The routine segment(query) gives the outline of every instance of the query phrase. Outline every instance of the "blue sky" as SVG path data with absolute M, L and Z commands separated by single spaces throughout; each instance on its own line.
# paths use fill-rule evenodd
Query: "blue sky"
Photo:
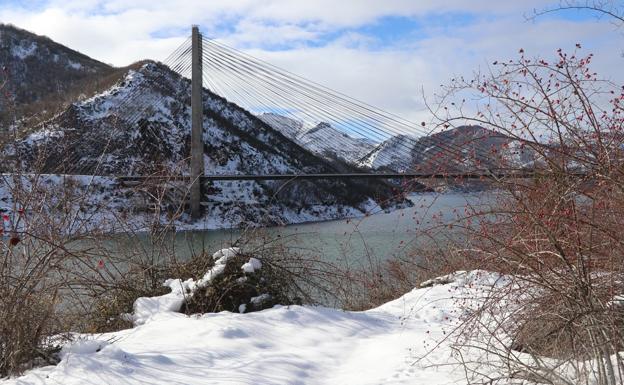
M 257 0 L 38 0 L 30 1 L 0 0 L 0 20 L 42 34 L 102 61 L 121 66 L 144 58 L 163 59 L 189 35 L 191 24 L 199 24 L 206 34 L 294 72 L 370 103 L 416 120 L 423 110 L 422 96 L 432 96 L 440 85 L 457 75 L 468 75 L 493 61 L 513 57 L 521 47 L 531 56 L 552 56 L 557 48 L 572 49 L 577 42 L 596 55 L 596 69 L 605 76 L 621 82 L 623 33 L 606 20 L 598 20 L 589 12 L 570 11 L 542 16 L 533 21 L 525 20 L 534 10 L 556 5 L 559 1 L 539 0 Z

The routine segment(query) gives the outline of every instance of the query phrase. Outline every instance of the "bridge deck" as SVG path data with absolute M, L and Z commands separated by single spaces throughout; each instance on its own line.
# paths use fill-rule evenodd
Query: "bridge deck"
M 337 173 L 315 174 L 266 174 L 264 175 L 242 174 L 206 175 L 199 177 L 203 181 L 221 181 L 244 180 L 307 180 L 330 179 L 491 179 L 514 178 L 522 179 L 535 177 L 541 174 L 534 172 L 514 172 L 512 173 L 347 173 L 341 174 Z M 163 179 L 170 180 L 189 180 L 191 176 L 117 176 L 118 179 L 125 180 Z

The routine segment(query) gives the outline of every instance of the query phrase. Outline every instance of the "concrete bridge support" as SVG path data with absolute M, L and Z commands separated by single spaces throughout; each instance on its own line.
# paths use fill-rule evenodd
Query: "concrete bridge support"
M 190 211 L 191 217 L 195 220 L 199 219 L 201 215 L 201 205 L 200 205 L 202 193 L 200 177 L 204 175 L 203 144 L 203 105 L 202 96 L 203 92 L 202 73 L 202 41 L 201 34 L 197 26 L 192 26 L 192 94 L 191 98 L 192 120 L 191 139 L 190 170 L 191 176 L 190 199 Z

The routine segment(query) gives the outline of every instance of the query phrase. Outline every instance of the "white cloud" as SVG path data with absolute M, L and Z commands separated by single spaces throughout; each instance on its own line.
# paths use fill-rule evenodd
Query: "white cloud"
M 254 18 L 261 18 L 286 21 L 317 21 L 334 26 L 355 26 L 372 22 L 381 17 L 397 15 L 408 16 L 421 16 L 429 13 L 458 12 L 468 12 L 475 13 L 486 12 L 491 13 L 508 12 L 512 10 L 528 11 L 534 6 L 540 6 L 544 1 L 532 0 L 527 0 L 520 2 L 511 0 L 503 1 L 475 0 L 344 0 L 331 0 L 300 1 L 294 0 L 267 0 L 261 2 L 257 2 L 255 7 L 250 9 L 250 15 Z
M 236 30 L 232 36 L 228 36 L 228 41 L 234 44 L 257 45 L 262 45 L 266 46 L 271 45 L 301 42 L 317 40 L 321 36 L 324 31 L 310 26 L 305 27 L 292 23 L 284 23 L 277 25 L 271 25 L 255 21 L 245 19 L 240 21 L 236 26 Z
M 581 22 L 550 20 L 534 24 L 522 23 L 519 18 L 502 18 L 496 22 L 488 21 L 436 34 L 429 38 L 408 44 L 381 50 L 371 50 L 364 44 L 355 48 L 343 41 L 318 48 L 302 48 L 276 52 L 257 50 L 249 51 L 254 55 L 354 97 L 417 122 L 429 119 L 423 103 L 422 92 L 429 98 L 453 77 L 461 75 L 469 77 L 480 68 L 485 68 L 495 60 L 517 58 L 519 48 L 524 48 L 528 55 L 554 58 L 557 47 L 573 51 L 576 41 L 583 44 L 585 53 L 595 52 L 594 68 L 602 75 L 620 83 L 624 83 L 624 75 L 620 69 L 624 62 L 619 49 L 613 47 L 613 40 L 618 38 L 610 24 L 591 21 Z
M 519 47 L 534 55 L 551 55 L 557 47 L 570 48 L 578 41 L 596 54 L 595 65 L 601 73 L 618 81 L 623 81 L 620 69 L 624 59 L 620 58 L 621 36 L 607 21 L 568 21 L 545 19 L 533 23 L 525 22 L 523 15 L 544 4 L 543 0 L 514 1 L 456 0 L 314 0 L 212 0 L 164 1 L 142 0 L 53 0 L 41 10 L 26 10 L 0 5 L 0 19 L 49 37 L 59 42 L 105 62 L 124 65 L 143 58 L 163 59 L 189 35 L 190 24 L 200 24 L 207 35 L 219 37 L 230 44 L 244 48 L 253 54 L 280 66 L 372 104 L 417 121 L 426 117 L 421 98 L 421 90 L 431 96 L 440 84 L 459 74 L 469 75 L 472 71 L 496 59 L 513 57 Z M 439 22 L 425 28 L 425 37 L 407 36 L 389 46 L 380 48 L 373 36 L 344 29 L 372 23 L 385 16 L 413 16 L 425 23 L 435 17 L 443 17 L 445 12 L 470 12 L 474 17 L 461 25 L 445 25 Z M 288 48 L 278 51 L 262 50 L 268 45 L 281 47 L 287 44 Z M 324 42 L 322 37 L 329 32 L 337 34 L 331 41 Z

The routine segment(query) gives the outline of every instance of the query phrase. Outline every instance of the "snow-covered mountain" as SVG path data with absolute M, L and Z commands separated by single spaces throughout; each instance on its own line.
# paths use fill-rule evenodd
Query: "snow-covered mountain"
M 360 163 L 361 166 L 376 169 L 389 169 L 398 171 L 413 170 L 424 172 L 472 172 L 487 169 L 520 169 L 533 167 L 537 158 L 536 153 L 517 140 L 503 134 L 477 126 L 462 126 L 419 138 L 407 135 L 399 135 L 386 140 L 363 158 Z
M 535 153 L 528 148 L 524 148 L 520 142 L 502 134 L 476 126 L 463 126 L 427 136 L 418 137 L 407 134 L 396 135 L 378 144 L 370 140 L 352 137 L 334 128 L 325 122 L 312 127 L 300 121 L 277 114 L 267 113 L 258 116 L 265 122 L 306 148 L 328 159 L 339 159 L 362 168 L 382 169 L 398 171 L 415 170 L 425 172 L 468 172 L 485 169 L 522 168 L 531 167 L 536 159 Z
M 417 145 L 419 139 L 406 135 L 396 135 L 384 141 L 367 154 L 360 160 L 360 164 L 365 167 L 376 169 L 387 168 L 399 171 L 407 170 L 412 162 L 411 155 L 413 150 Z
M 161 64 L 146 62 L 136 65 L 114 86 L 86 100 L 73 103 L 60 114 L 40 125 L 37 130 L 4 150 L 10 159 L 3 165 L 10 168 L 17 164 L 27 171 L 60 174 L 145 175 L 154 173 L 187 174 L 190 134 L 190 82 Z M 214 182 L 205 188 L 206 218 L 210 218 L 211 227 L 236 226 L 246 223 L 281 224 L 323 219 L 331 219 L 362 214 L 393 195 L 390 186 L 380 182 L 321 180 L 313 182 L 251 181 Z M 204 163 L 207 174 L 268 174 L 333 173 L 338 171 L 331 162 L 311 153 L 245 110 L 206 90 L 204 94 Z M 384 209 L 403 205 L 403 200 L 392 200 L 382 205 Z
M 116 72 L 114 68 L 54 42 L 49 39 L 9 25 L 0 24 L 0 84 L 4 84 L 0 98 L 0 132 L 17 121 L 27 124 L 31 119 L 44 120 L 48 112 L 55 113 L 63 104 L 73 101 L 84 94 L 89 94 L 95 87 L 100 87 L 107 82 L 107 78 Z
M 260 119 L 307 149 L 328 159 L 339 159 L 354 164 L 373 149 L 377 143 L 365 138 L 355 138 L 333 127 L 328 123 L 322 122 L 314 126 L 308 125 L 301 121 L 289 118 L 278 114 L 270 113 L 259 115 Z
M 307 130 L 311 128 L 311 126 L 307 125 L 301 120 L 297 120 L 281 115 L 273 113 L 264 113 L 257 116 L 267 124 L 280 132 L 292 140 L 296 140 L 299 135 Z

